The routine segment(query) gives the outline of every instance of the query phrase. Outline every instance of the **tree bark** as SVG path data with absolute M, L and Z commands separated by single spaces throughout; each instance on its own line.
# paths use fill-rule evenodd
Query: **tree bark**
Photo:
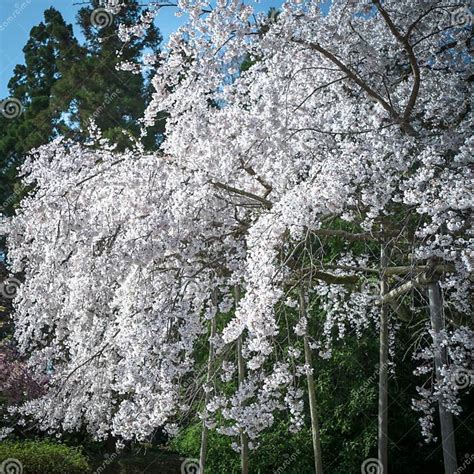
M 379 354 L 379 379 L 378 402 L 378 458 L 382 466 L 382 472 L 388 473 L 388 345 L 389 341 L 388 326 L 389 309 L 387 304 L 382 304 L 380 314 Z M 385 244 L 382 242 L 381 253 L 381 268 L 380 291 L 380 296 L 383 300 L 384 295 L 388 292 L 388 284 L 385 272 L 387 265 L 387 258 Z
M 437 281 L 433 281 L 428 284 L 428 291 L 431 325 L 433 333 L 434 358 L 436 378 L 439 383 L 442 379 L 441 372 L 442 367 L 448 363 L 446 348 L 442 346 L 442 332 L 444 328 L 443 301 L 439 285 Z M 457 464 L 455 442 L 453 420 L 453 416 L 444 406 L 441 399 L 439 401 L 439 412 L 443 455 L 445 474 L 452 474 L 457 472 Z
M 304 347 L 305 363 L 310 369 L 307 374 L 308 393 L 311 422 L 312 435 L 315 469 L 315 474 L 323 474 L 322 459 L 322 454 L 320 438 L 318 415 L 316 399 L 314 376 L 312 372 L 313 366 L 311 350 L 309 344 L 309 339 L 307 331 L 304 337 Z M 307 316 L 305 297 L 302 287 L 300 287 L 299 296 L 300 313 L 302 317 L 308 318 Z
M 240 435 L 241 447 L 241 470 L 242 474 L 248 474 L 249 470 L 249 458 L 248 437 L 246 433 L 241 429 Z M 242 354 L 242 335 L 240 335 L 237 341 L 237 351 L 238 371 L 238 375 L 239 389 L 244 382 L 245 376 L 245 365 L 244 360 Z M 240 299 L 240 287 L 237 285 L 235 288 L 235 306 L 237 307 L 238 302 Z
M 208 429 L 206 425 L 207 417 L 207 405 L 210 399 L 210 393 L 206 390 L 204 403 L 205 403 L 202 425 L 201 441 L 199 461 L 199 470 L 200 474 L 205 474 L 205 466 L 207 454 L 208 442 Z M 216 313 L 211 321 L 211 332 L 209 346 L 209 351 L 207 371 L 206 381 L 206 385 L 208 385 L 212 378 L 212 367 L 214 356 L 214 350 L 213 339 L 216 333 Z M 217 295 L 213 293 L 213 302 L 216 307 L 217 305 Z

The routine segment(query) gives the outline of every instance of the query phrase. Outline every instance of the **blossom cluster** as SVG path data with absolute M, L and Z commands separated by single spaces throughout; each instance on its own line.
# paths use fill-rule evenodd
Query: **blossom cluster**
M 47 393 L 21 407 L 25 413 L 38 417 L 43 428 L 71 430 L 84 426 L 97 437 L 147 438 L 157 427 L 175 421 L 191 395 L 183 380 L 200 372 L 196 352 L 204 340 L 216 353 L 209 366 L 220 373 L 207 384 L 206 424 L 231 437 L 245 431 L 256 447 L 259 433 L 273 425 L 276 413 L 288 412 L 294 429 L 303 426 L 301 377 L 312 371 L 297 349 L 282 351 L 280 341 L 289 339 L 296 348 L 305 337 L 321 357 L 330 357 L 332 338 L 377 327 L 380 310 L 376 286 L 388 265 L 380 258 L 380 245 L 389 248 L 388 266 L 400 269 L 389 276 L 392 290 L 412 282 L 412 289 L 395 300 L 394 318 L 406 305 L 415 313 L 423 310 L 420 274 L 440 280 L 448 313 L 462 319 L 467 314 L 473 251 L 469 228 L 471 172 L 469 166 L 474 142 L 470 131 L 468 29 L 450 24 L 450 12 L 464 2 L 414 2 L 407 0 L 376 2 L 334 1 L 325 15 L 318 1 L 286 2 L 276 20 L 255 12 L 250 2 L 178 0 L 178 8 L 189 19 L 170 39 L 153 82 L 155 91 L 143 122 L 151 126 L 159 113 L 167 112 L 166 138 L 159 153 L 146 153 L 139 147 L 119 154 L 102 142 L 88 147 L 58 140 L 39 149 L 23 167 L 26 184 L 36 187 L 13 219 L 2 224 L 8 236 L 10 271 L 24 274 L 25 282 L 16 297 L 16 340 L 39 377 L 52 367 Z M 455 330 L 443 340 L 457 339 L 441 386 L 434 389 L 458 413 L 453 374 L 467 365 L 465 352 L 472 344 L 472 331 Z M 245 371 L 232 394 L 226 384 L 238 377 L 233 349 L 240 340 Z M 152 22 L 152 13 L 143 16 L 141 25 L 119 29 L 125 42 Z M 324 315 L 320 337 L 311 333 L 314 313 Z M 307 311 L 297 304 L 297 288 L 303 288 Z M 430 415 L 429 390 L 420 390 L 425 397 L 425 411 Z M 221 322 L 211 337 L 208 329 L 215 320 Z M 234 288 L 241 288 L 242 298 L 234 303 Z

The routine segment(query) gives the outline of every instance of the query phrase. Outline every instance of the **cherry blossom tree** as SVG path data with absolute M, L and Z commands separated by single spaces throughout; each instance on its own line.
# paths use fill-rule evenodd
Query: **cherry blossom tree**
M 36 187 L 13 219 L 5 221 L 12 272 L 25 272 L 25 282 L 16 298 L 16 339 L 39 376 L 52 364 L 48 393 L 19 409 L 40 419 L 44 429 L 76 429 L 84 424 L 96 437 L 144 438 L 164 424 L 173 434 L 180 413 L 188 409 L 184 379 L 197 371 L 195 347 L 204 340 L 209 348 L 204 393 L 201 467 L 204 471 L 208 428 L 241 440 L 242 472 L 248 472 L 248 449 L 258 448 L 259 434 L 273 425 L 275 413 L 287 412 L 295 430 L 303 424 L 302 380 L 307 380 L 316 474 L 324 469 L 313 374 L 319 357 L 331 357 L 331 342 L 353 329 L 358 334 L 370 327 L 378 328 L 380 339 L 378 459 L 385 473 L 388 469 L 388 369 L 396 319 L 403 323 L 417 315 L 426 319 L 426 347 L 414 356 L 424 361 L 419 374 L 436 374 L 431 386 L 426 381 L 414 406 L 423 412 L 423 433 L 432 433 L 434 402 L 439 408 L 446 473 L 457 471 L 452 414 L 459 414 L 459 396 L 472 385 L 473 332 L 469 326 L 469 292 L 472 275 L 472 235 L 469 230 L 472 147 L 469 44 L 471 36 L 468 1 L 333 1 L 327 14 L 318 1 L 286 2 L 276 19 L 257 13 L 249 2 L 178 0 L 177 7 L 189 20 L 172 36 L 153 82 L 156 92 L 144 118 L 145 128 L 165 111 L 169 119 L 162 154 L 147 154 L 139 147 L 119 154 L 99 137 L 100 149 L 56 141 L 42 148 L 24 167 L 25 183 Z M 119 28 L 123 41 L 142 33 L 153 17 L 152 8 L 137 26 Z M 311 333 L 312 315 L 316 308 L 325 314 L 320 336 Z M 216 382 L 219 372 L 224 380 L 239 379 L 233 394 Z M 305 349 L 281 349 L 288 339 Z M 252 64 L 244 71 L 239 70 L 244 58 Z M 121 5 L 114 1 L 109 4 L 112 12 Z M 233 311 L 235 287 L 240 291 Z

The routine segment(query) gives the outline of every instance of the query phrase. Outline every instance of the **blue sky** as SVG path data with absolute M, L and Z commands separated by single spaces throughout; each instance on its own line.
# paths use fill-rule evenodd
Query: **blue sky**
M 86 0 L 0 0 L 0 99 L 8 96 L 7 84 L 16 64 L 22 64 L 24 59 L 22 49 L 28 39 L 31 28 L 43 20 L 43 11 L 52 6 L 61 12 L 67 23 L 72 23 L 77 37 L 82 40 L 78 33 L 78 28 L 74 25 L 77 12 L 82 6 L 77 4 Z M 165 41 L 171 32 L 175 31 L 183 20 L 174 16 L 174 8 L 163 8 L 158 15 L 157 25 L 160 29 Z M 282 4 L 282 0 L 261 0 L 258 9 L 266 11 L 271 7 L 277 7 Z

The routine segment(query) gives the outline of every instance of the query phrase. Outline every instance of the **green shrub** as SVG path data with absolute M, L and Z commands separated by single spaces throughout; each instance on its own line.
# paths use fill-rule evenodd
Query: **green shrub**
M 312 449 L 311 433 L 309 429 L 304 429 L 298 433 L 289 432 L 287 424 L 283 422 L 277 422 L 269 431 L 263 434 L 259 440 L 259 448 L 251 452 L 249 458 L 252 473 L 260 473 L 281 472 L 287 474 L 310 474 L 314 472 L 314 465 Z M 231 448 L 232 439 L 210 430 L 206 466 L 206 471 L 217 473 L 236 474 L 240 473 L 240 455 Z M 180 453 L 183 457 L 198 458 L 201 439 L 201 424 L 197 423 L 185 430 L 171 442 L 171 447 Z
M 23 474 L 76 474 L 89 472 L 89 466 L 86 458 L 78 448 L 72 448 L 63 444 L 56 443 L 49 441 L 5 441 L 0 444 L 0 463 L 6 459 L 11 458 L 19 460 L 23 465 Z
M 214 431 L 209 431 L 209 435 L 208 450 L 206 462 L 206 471 L 213 473 L 224 473 L 232 474 L 240 472 L 240 462 L 239 455 L 232 449 L 231 444 L 232 440 L 226 436 L 220 435 Z M 170 447 L 181 455 L 186 458 L 199 458 L 202 423 L 195 423 L 183 431 L 175 438 L 171 442 Z

